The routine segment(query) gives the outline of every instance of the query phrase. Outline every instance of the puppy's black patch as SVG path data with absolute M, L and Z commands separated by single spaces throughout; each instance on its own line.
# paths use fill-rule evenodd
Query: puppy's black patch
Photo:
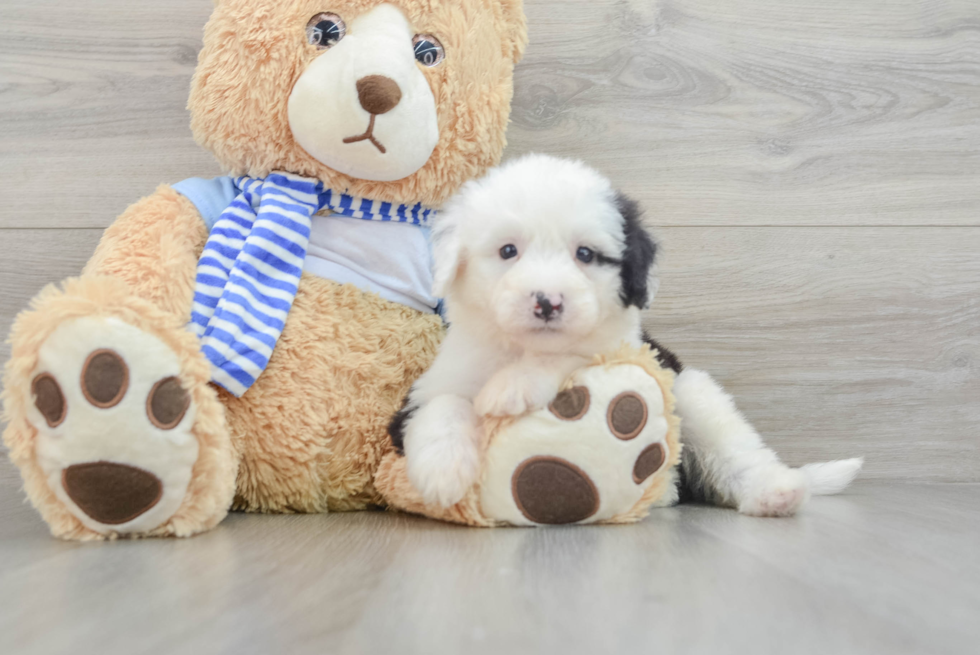
M 641 219 L 642 213 L 637 203 L 620 192 L 616 198 L 617 209 L 624 219 L 624 235 L 625 247 L 620 263 L 621 284 L 620 297 L 625 307 L 634 306 L 642 309 L 648 304 L 649 298 L 648 280 L 650 271 L 656 257 L 657 245 L 648 231 L 643 227 Z
M 675 353 L 663 346 L 644 331 L 641 336 L 643 341 L 656 351 L 656 358 L 662 367 L 672 370 L 677 374 L 681 373 L 683 369 L 683 365 Z
M 405 435 L 404 433 L 407 422 L 418 408 L 417 406 L 409 406 L 408 401 L 408 397 L 406 397 L 400 410 L 394 416 L 389 424 L 388 433 L 397 455 L 404 456 L 404 443 Z

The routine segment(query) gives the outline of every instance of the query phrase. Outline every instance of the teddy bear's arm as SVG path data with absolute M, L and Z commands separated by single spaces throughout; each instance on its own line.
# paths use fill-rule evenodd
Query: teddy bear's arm
M 208 235 L 207 226 L 193 203 L 169 186 L 161 185 L 154 193 L 130 206 L 106 230 L 94 254 L 83 271 L 83 275 L 110 275 L 127 283 L 134 295 L 150 301 L 166 312 L 189 316 L 194 287 L 197 262 Z

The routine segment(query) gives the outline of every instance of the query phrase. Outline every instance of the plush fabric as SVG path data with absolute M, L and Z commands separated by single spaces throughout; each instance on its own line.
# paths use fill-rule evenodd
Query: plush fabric
M 123 281 L 112 276 L 89 275 L 67 281 L 60 288 L 50 284 L 32 302 L 31 311 L 22 313 L 16 320 L 11 333 L 12 355 L 5 369 L 3 398 L 5 418 L 9 423 L 3 437 L 12 461 L 19 467 L 28 496 L 56 536 L 84 540 L 118 536 L 114 533 L 101 534 L 87 527 L 58 500 L 37 460 L 37 430 L 29 421 L 31 379 L 35 376 L 40 349 L 57 328 L 73 320 L 111 317 L 121 320 L 163 341 L 181 360 L 179 379 L 195 405 L 195 417 L 192 431 L 199 444 L 199 452 L 183 502 L 174 514 L 164 523 L 140 534 L 144 536 L 168 535 L 187 536 L 213 527 L 225 516 L 233 496 L 238 457 L 232 445 L 223 405 L 218 401 L 216 389 L 209 384 L 210 370 L 207 361 L 201 357 L 196 337 L 184 329 L 180 316 L 162 310 L 149 301 L 135 296 Z
M 431 363 L 443 334 L 442 319 L 367 294 L 356 288 L 304 274 L 289 320 L 267 369 L 247 394 L 238 400 L 222 390 L 231 432 L 242 457 L 234 508 L 250 511 L 311 512 L 360 509 L 382 502 L 373 487 L 373 475 L 382 457 L 391 448 L 386 433 L 388 421 L 398 408 L 412 381 Z
M 320 208 L 317 199 L 317 182 L 283 173 L 275 173 L 262 180 L 238 178 L 242 193 L 229 205 L 211 231 L 198 264 L 193 308 L 189 327 L 201 340 L 202 351 L 212 365 L 212 380 L 237 396 L 242 396 L 264 370 L 280 336 L 297 291 L 310 238 L 311 216 Z
M 306 261 L 314 213 L 325 207 L 343 216 L 369 221 L 405 223 L 424 226 L 434 211 L 419 204 L 396 204 L 356 198 L 324 188 L 318 181 L 277 172 L 261 180 L 241 177 L 234 184 L 242 191 L 223 212 L 211 231 L 198 265 L 193 309 L 189 328 L 202 339 L 202 350 L 212 365 L 214 382 L 239 397 L 250 388 L 265 369 L 288 317 Z
M 383 502 L 374 485 L 375 471 L 390 448 L 385 427 L 412 382 L 431 361 L 443 332 L 441 319 L 345 285 L 304 274 L 284 328 L 266 369 L 245 395 L 238 399 L 209 383 L 210 367 L 195 336 L 187 329 L 195 286 L 196 266 L 208 236 L 208 227 L 191 201 L 163 185 L 155 193 L 131 206 L 109 227 L 80 278 L 45 289 L 16 321 L 11 335 L 12 353 L 4 378 L 5 442 L 23 477 L 27 495 L 57 536 L 74 539 L 190 535 L 215 526 L 231 507 L 248 511 L 314 512 L 363 508 Z M 437 206 L 463 184 L 499 161 L 505 141 L 514 66 L 526 43 L 521 0 L 394 0 L 418 31 L 438 35 L 447 54 L 444 63 L 422 68 L 435 98 L 440 138 L 428 162 L 413 175 L 391 183 L 355 179 L 321 164 L 294 142 L 287 119 L 287 102 L 294 83 L 320 52 L 306 42 L 305 25 L 325 7 L 317 0 L 218 0 L 208 23 L 188 106 L 195 138 L 215 155 L 229 175 L 262 178 L 277 170 L 318 180 L 325 187 L 381 201 Z M 51 390 L 79 383 L 61 373 L 39 370 L 39 353 L 52 332 L 86 317 L 109 329 L 119 321 L 168 346 L 180 364 L 179 383 L 190 399 L 188 411 L 199 450 L 184 500 L 169 519 L 153 528 L 122 532 L 95 519 L 138 511 L 150 502 L 110 505 L 110 499 L 91 496 L 119 486 L 119 480 L 136 480 L 146 502 L 149 478 L 112 466 L 87 466 L 82 477 L 71 474 L 70 488 L 95 515 L 79 521 L 80 508 L 58 500 L 38 463 L 36 424 L 60 409 Z M 160 427 L 153 398 L 129 393 L 118 404 L 135 417 L 132 427 L 142 439 Z M 344 0 L 327 8 L 351 20 L 381 4 L 380 0 Z M 68 439 L 79 412 L 68 406 L 66 419 L 54 428 Z M 127 363 L 132 375 L 145 374 L 146 361 L 137 356 Z M 78 434 L 99 435 L 97 417 Z M 32 381 L 42 380 L 43 398 L 35 398 Z

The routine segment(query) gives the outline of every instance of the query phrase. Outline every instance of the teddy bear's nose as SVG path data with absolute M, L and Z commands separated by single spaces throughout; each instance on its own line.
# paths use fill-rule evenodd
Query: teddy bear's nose
M 402 93 L 397 83 L 390 78 L 380 75 L 369 75 L 357 81 L 356 86 L 360 104 L 368 112 L 376 115 L 386 113 L 396 106 L 401 99 Z

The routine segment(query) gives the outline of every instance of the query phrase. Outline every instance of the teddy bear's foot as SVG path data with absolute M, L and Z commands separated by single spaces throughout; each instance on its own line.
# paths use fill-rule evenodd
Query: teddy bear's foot
M 33 471 L 46 483 L 47 493 L 36 485 L 26 485 L 32 498 L 59 536 L 82 538 L 119 535 L 190 534 L 218 522 L 227 510 L 234 488 L 233 454 L 215 392 L 207 387 L 207 365 L 195 347 L 194 337 L 182 329 L 147 331 L 117 317 L 104 314 L 72 317 L 55 326 L 32 354 L 15 326 L 14 357 L 6 382 L 28 386 L 28 394 L 8 394 L 8 411 L 16 415 L 6 435 L 14 458 L 24 471 L 25 481 L 31 482 Z M 61 297 L 23 320 L 30 322 L 57 310 L 50 305 L 77 303 L 78 299 Z M 19 441 L 33 433 L 33 458 Z
M 178 356 L 161 341 L 117 319 L 88 317 L 62 324 L 40 348 L 38 372 L 32 379 L 33 412 L 29 419 L 38 432 L 36 446 L 39 463 L 53 492 L 84 525 L 97 532 L 147 532 L 159 526 L 176 513 L 185 497 L 200 447 L 192 431 L 196 408 L 179 380 L 180 364 Z
M 547 408 L 528 414 L 497 433 L 486 455 L 487 461 L 479 492 L 483 511 L 492 519 L 516 525 L 528 525 L 632 521 L 641 518 L 656 499 L 668 504 L 677 499 L 671 466 L 679 460 L 676 423 L 672 418 L 668 379 L 658 380 L 642 367 L 628 363 L 617 366 L 591 366 L 574 373 L 570 387 L 559 393 Z

